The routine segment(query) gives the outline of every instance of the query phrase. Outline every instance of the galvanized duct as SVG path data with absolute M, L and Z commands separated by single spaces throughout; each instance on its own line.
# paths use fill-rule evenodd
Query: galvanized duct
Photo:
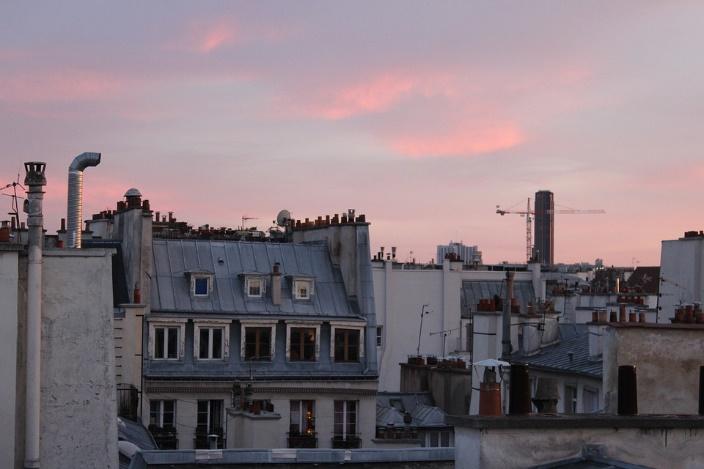
M 85 152 L 75 157 L 69 168 L 68 179 L 67 227 L 67 246 L 70 248 L 81 248 L 82 219 L 83 217 L 82 208 L 83 172 L 87 167 L 96 166 L 101 162 L 101 154 L 93 152 Z

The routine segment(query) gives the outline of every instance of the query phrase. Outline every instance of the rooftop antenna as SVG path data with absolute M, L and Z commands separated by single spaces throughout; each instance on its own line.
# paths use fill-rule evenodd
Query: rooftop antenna
M 20 178 L 19 171 L 16 180 L 6 185 L 0 189 L 0 191 L 9 189 L 11 188 L 13 193 L 11 194 L 1 193 L 1 194 L 11 198 L 11 207 L 8 213 L 15 222 L 15 226 L 19 228 L 20 224 L 19 213 L 19 206 L 18 199 L 25 199 L 17 194 L 17 189 L 18 187 L 24 191 L 27 189 L 19 182 Z

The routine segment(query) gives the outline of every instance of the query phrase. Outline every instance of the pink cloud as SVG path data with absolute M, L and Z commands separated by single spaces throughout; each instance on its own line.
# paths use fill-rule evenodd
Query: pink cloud
M 339 120 L 360 115 L 378 113 L 387 111 L 404 99 L 414 96 L 452 95 L 455 91 L 452 82 L 454 77 L 437 73 L 429 74 L 418 74 L 390 71 L 374 75 L 367 79 L 353 83 L 330 87 L 315 96 L 308 96 L 312 104 L 303 105 L 307 116 L 332 120 Z
M 198 45 L 198 50 L 203 53 L 209 53 L 225 45 L 232 43 L 235 39 L 235 29 L 229 24 L 222 23 L 210 27 L 203 32 Z
M 76 101 L 96 100 L 114 96 L 122 87 L 122 83 L 112 75 L 86 70 L 80 70 L 67 69 L 63 70 L 41 71 L 29 74 L 18 74 L 11 76 L 0 77 L 0 100 L 16 102 Z
M 523 143 L 525 139 L 523 132 L 518 126 L 512 123 L 501 123 L 493 125 L 465 125 L 447 132 L 434 133 L 425 135 L 421 134 L 408 135 L 389 138 L 389 144 L 393 150 L 402 155 L 416 158 L 425 157 L 439 157 L 448 156 L 455 157 L 480 155 L 509 149 Z

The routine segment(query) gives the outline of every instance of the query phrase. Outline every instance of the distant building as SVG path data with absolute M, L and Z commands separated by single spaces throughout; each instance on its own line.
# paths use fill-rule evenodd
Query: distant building
M 441 265 L 448 254 L 454 254 L 457 260 L 461 260 L 464 264 L 477 265 L 482 264 L 482 253 L 477 245 L 469 246 L 465 245 L 461 242 L 455 242 L 451 241 L 446 245 L 437 245 L 437 251 L 436 264 Z
M 554 194 L 550 191 L 536 191 L 535 198 L 535 212 L 534 227 L 535 231 L 534 242 L 534 258 L 543 265 L 550 265 L 554 264 Z

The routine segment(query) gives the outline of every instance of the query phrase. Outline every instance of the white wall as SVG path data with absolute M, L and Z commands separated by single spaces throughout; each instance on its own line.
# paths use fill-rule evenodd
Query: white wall
M 683 303 L 690 303 L 701 302 L 704 297 L 704 278 L 702 274 L 704 267 L 704 238 L 697 237 L 677 240 L 667 240 L 662 242 L 661 261 L 661 277 L 665 280 L 660 283 L 660 291 L 661 295 L 660 302 L 661 309 L 660 322 L 668 323 L 670 318 L 674 317 L 674 306 Z

